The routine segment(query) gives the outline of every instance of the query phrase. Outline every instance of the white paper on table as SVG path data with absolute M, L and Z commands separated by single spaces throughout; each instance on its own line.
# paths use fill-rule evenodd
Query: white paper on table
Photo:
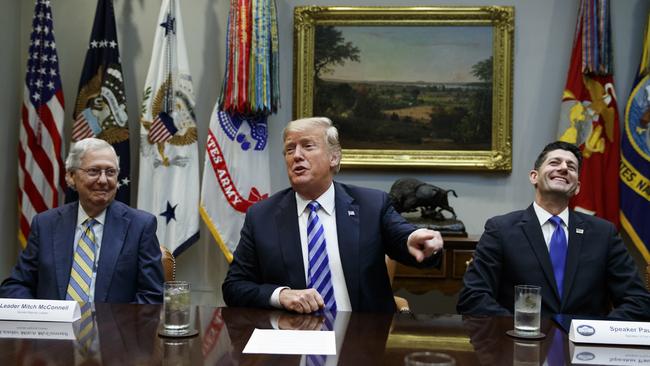
M 288 330 L 260 329 L 255 328 L 242 353 L 284 354 L 332 355 L 336 355 L 336 350 L 335 331 Z

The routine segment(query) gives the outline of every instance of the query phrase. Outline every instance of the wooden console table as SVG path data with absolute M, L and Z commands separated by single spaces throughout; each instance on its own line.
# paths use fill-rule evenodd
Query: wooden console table
M 435 289 L 446 295 L 452 295 L 458 293 L 462 287 L 462 279 L 467 267 L 471 261 L 479 236 L 470 235 L 469 237 L 444 237 L 444 246 L 443 261 L 440 269 L 435 268 L 421 269 L 410 267 L 397 263 L 397 267 L 393 283 L 393 289 L 396 291 L 403 288 L 414 294 L 423 294 Z

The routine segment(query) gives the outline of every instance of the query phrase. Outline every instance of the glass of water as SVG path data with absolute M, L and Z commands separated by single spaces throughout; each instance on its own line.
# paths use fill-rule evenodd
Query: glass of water
M 454 358 L 447 354 L 443 353 L 435 352 L 424 351 L 420 352 L 414 352 L 409 354 L 405 356 L 404 362 L 405 366 L 455 366 L 456 362 Z
M 169 334 L 182 334 L 188 332 L 190 321 L 190 304 L 191 300 L 190 289 L 190 284 L 185 281 L 169 281 L 164 283 L 164 297 L 163 308 L 164 312 L 163 325 L 165 332 Z
M 515 288 L 515 307 L 514 327 L 517 334 L 524 336 L 537 336 L 540 332 L 541 298 L 541 287 L 528 285 L 517 285 Z

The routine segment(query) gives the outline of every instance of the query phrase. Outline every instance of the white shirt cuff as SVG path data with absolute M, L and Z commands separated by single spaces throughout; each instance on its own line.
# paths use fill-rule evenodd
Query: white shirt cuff
M 284 289 L 289 289 L 289 287 L 285 286 L 281 287 L 279 287 L 275 289 L 271 296 L 269 300 L 269 304 L 274 308 L 283 309 L 279 299 L 280 291 Z

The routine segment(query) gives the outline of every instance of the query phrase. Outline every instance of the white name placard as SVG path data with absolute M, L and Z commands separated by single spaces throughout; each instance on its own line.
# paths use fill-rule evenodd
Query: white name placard
M 581 346 L 570 343 L 571 360 L 571 364 L 597 365 L 650 365 L 650 349 L 646 348 L 619 348 L 599 346 Z
M 72 322 L 80 318 L 80 309 L 79 304 L 75 301 L 49 300 L 13 299 L 0 298 L 0 319 L 5 320 L 49 321 L 54 322 Z
M 67 322 L 37 322 L 15 321 L 0 321 L 0 338 L 44 339 L 57 339 L 72 340 L 76 339 L 73 327 L 73 323 Z
M 650 345 L 650 323 L 644 322 L 615 321 L 599 320 L 587 320 L 573 319 L 570 326 L 569 339 L 576 343 L 614 344 L 627 345 L 642 345 L 646 346 Z

